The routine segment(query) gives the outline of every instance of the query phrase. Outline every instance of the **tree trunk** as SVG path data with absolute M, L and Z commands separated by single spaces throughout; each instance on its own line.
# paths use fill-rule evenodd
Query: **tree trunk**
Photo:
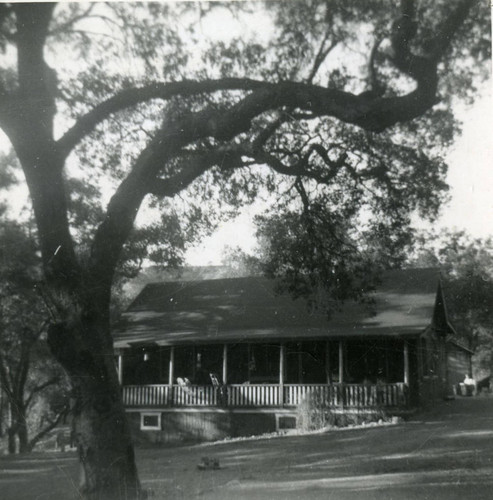
M 14 454 L 18 451 L 21 453 L 25 453 L 25 445 L 27 441 L 27 429 L 23 401 L 15 398 L 10 401 L 10 416 L 11 424 L 8 430 L 8 450 L 9 454 Z M 17 448 L 17 437 L 19 441 L 19 451 Z
M 0 383 L 0 437 L 1 439 L 4 435 L 5 423 L 4 424 L 5 412 L 5 401 L 3 391 L 3 389 Z
M 76 402 L 73 410 L 75 440 L 80 460 L 80 490 L 83 497 L 89 500 L 130 500 L 143 498 L 138 477 L 130 431 L 126 419 L 114 358 L 109 326 L 106 321 L 94 316 L 89 320 L 82 313 L 78 327 L 64 324 L 53 325 L 48 331 L 48 341 L 54 354 L 66 369 L 71 380 Z
M 11 454 L 15 454 L 17 449 L 16 443 L 16 439 L 17 435 L 16 430 L 14 427 L 10 427 L 7 432 L 8 434 L 8 453 Z
M 27 424 L 26 420 L 24 415 L 22 419 L 19 423 L 17 433 L 19 440 L 19 453 L 28 453 L 32 451 L 29 444 Z

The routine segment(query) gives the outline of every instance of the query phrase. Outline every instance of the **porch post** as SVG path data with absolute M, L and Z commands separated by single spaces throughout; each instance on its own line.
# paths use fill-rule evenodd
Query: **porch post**
M 123 357 L 121 351 L 118 355 L 118 364 L 117 368 L 118 374 L 118 379 L 120 386 L 122 385 L 123 367 Z
M 404 382 L 407 386 L 409 383 L 409 350 L 408 343 L 405 339 L 404 342 Z
M 228 348 L 227 344 L 223 344 L 223 362 L 222 375 L 222 379 L 223 385 L 227 385 L 227 374 L 228 354 Z
M 343 384 L 344 380 L 344 344 L 342 340 L 340 340 L 339 343 L 339 357 L 338 355 L 339 361 L 339 383 Z
M 249 342 L 247 345 L 247 368 L 248 382 L 252 381 L 251 380 L 251 347 Z
M 279 365 L 280 369 L 279 374 L 279 402 L 280 406 L 284 406 L 284 388 L 285 356 L 285 344 L 281 342 L 280 347 L 280 361 Z
M 303 367 L 302 360 L 303 360 L 301 348 L 301 343 L 298 343 L 298 351 L 297 355 L 298 363 L 298 383 L 303 383 Z
M 170 387 L 170 390 L 173 385 L 174 375 L 174 347 L 173 345 L 170 349 L 169 368 L 169 379 L 168 383 Z
M 325 363 L 326 381 L 329 386 L 331 383 L 331 377 L 330 356 L 330 348 L 329 341 L 326 341 L 325 346 Z

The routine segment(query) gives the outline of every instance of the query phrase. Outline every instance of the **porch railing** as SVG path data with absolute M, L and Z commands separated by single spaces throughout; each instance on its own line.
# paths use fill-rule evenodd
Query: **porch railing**
M 169 405 L 170 385 L 132 385 L 123 387 L 123 401 L 125 406 L 165 406 Z
M 311 395 L 316 398 L 324 401 L 329 406 L 342 406 L 351 408 L 386 407 L 392 407 L 405 406 L 407 403 L 407 386 L 403 383 L 395 383 L 391 384 L 380 384 L 376 385 L 358 384 L 306 385 L 308 384 L 284 385 L 284 406 L 297 406 L 305 399 Z
M 325 402 L 329 406 L 351 408 L 401 407 L 408 405 L 407 386 L 403 383 L 393 383 L 391 384 L 365 385 L 361 384 L 285 384 L 282 388 L 277 384 L 253 384 L 231 385 L 221 387 L 207 386 L 156 385 L 128 386 L 123 387 L 123 398 L 125 406 L 134 407 L 224 407 L 236 408 L 277 407 L 295 407 L 308 397 L 315 397 Z

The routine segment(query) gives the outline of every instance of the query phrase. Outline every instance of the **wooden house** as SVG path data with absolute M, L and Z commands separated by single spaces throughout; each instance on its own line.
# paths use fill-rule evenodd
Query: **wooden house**
M 293 425 L 297 408 L 306 396 L 315 391 L 336 411 L 368 412 L 385 409 L 392 413 L 408 410 L 451 394 L 455 385 L 471 370 L 471 352 L 459 343 L 447 313 L 447 306 L 437 269 L 411 269 L 387 272 L 372 297 L 372 304 L 348 302 L 328 317 L 323 308 L 309 310 L 304 300 L 294 300 L 289 296 L 276 294 L 272 282 L 264 278 L 254 277 L 148 284 L 126 311 L 114 330 L 114 342 L 124 402 L 134 428 L 143 431 L 137 434 L 154 441 L 191 438 L 210 439 L 271 431 Z

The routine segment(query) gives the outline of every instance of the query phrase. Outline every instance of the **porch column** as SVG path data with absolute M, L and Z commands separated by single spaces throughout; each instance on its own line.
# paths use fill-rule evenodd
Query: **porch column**
M 327 384 L 331 384 L 331 377 L 330 356 L 330 348 L 329 341 L 326 341 L 325 346 L 325 364 L 326 380 Z
M 405 339 L 404 344 L 404 352 L 403 350 L 404 356 L 404 383 L 408 385 L 409 383 L 409 350 L 408 343 Z
M 342 340 L 340 340 L 339 343 L 339 357 L 338 355 L 339 361 L 339 383 L 343 384 L 344 380 L 344 344 Z
M 120 352 L 117 357 L 117 365 L 118 379 L 120 386 L 122 385 L 123 369 L 123 357 L 121 353 L 122 352 Z
M 251 347 L 249 342 L 247 345 L 247 370 L 248 382 L 252 381 L 251 380 Z
M 302 348 L 301 343 L 298 343 L 298 351 L 297 355 L 298 363 L 298 383 L 300 383 L 300 384 L 304 382 L 303 377 L 303 363 Z
M 228 354 L 228 348 L 227 344 L 223 344 L 223 360 L 222 375 L 222 379 L 223 385 L 227 385 L 227 374 Z
M 281 342 L 280 347 L 280 359 L 279 368 L 280 366 L 279 375 L 279 402 L 280 406 L 284 406 L 284 383 L 285 361 L 285 344 Z
M 170 349 L 169 368 L 169 381 L 168 383 L 170 387 L 170 390 L 173 385 L 174 375 L 174 347 L 173 345 Z

